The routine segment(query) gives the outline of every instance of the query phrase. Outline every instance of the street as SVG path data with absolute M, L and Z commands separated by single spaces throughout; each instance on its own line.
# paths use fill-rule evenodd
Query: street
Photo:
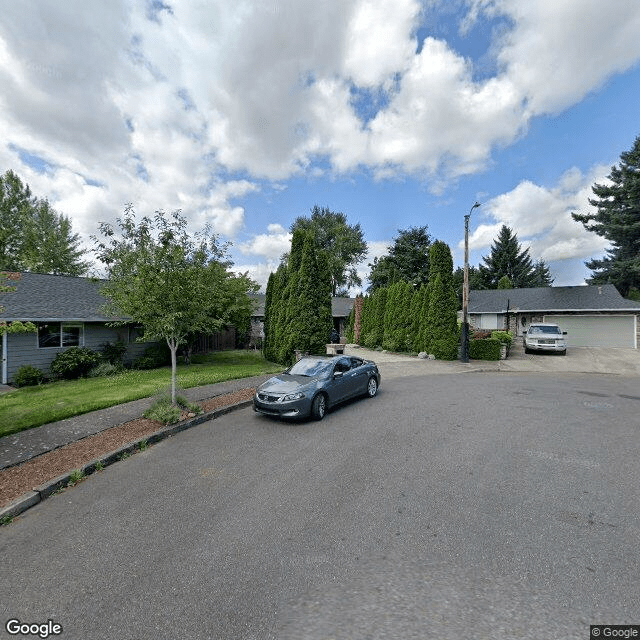
M 640 536 L 640 390 L 637 376 L 517 373 L 458 373 L 384 379 L 377 398 L 357 400 L 330 412 L 322 422 L 286 423 L 257 416 L 248 408 L 191 429 L 112 466 L 26 512 L 11 525 L 0 528 L 2 637 L 10 638 L 4 624 L 12 618 L 28 624 L 59 623 L 62 639 L 339 639 L 482 638 L 589 639 L 589 624 L 640 624 L 639 540 Z

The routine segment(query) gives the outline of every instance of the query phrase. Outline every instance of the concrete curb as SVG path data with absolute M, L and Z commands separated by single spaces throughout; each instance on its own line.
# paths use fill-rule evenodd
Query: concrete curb
M 83 479 L 104 468 L 119 461 L 140 450 L 140 444 L 145 442 L 149 445 L 155 444 L 188 429 L 224 415 L 236 410 L 247 408 L 253 404 L 253 400 L 247 400 L 202 414 L 191 419 L 172 425 L 164 427 L 153 433 L 126 444 L 114 451 L 108 453 L 85 464 L 79 469 L 83 475 Z M 5 520 L 10 520 L 64 488 L 68 487 L 73 473 L 78 470 L 72 470 L 45 483 L 24 494 L 4 507 L 0 508 L 0 527 Z

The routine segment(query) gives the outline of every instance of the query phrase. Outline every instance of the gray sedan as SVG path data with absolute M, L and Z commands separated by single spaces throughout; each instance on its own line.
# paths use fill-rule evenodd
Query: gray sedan
M 376 395 L 381 379 L 377 366 L 374 362 L 351 356 L 325 357 L 320 356 L 304 357 L 284 372 L 270 379 L 259 387 L 254 397 L 254 410 L 259 413 L 272 416 L 291 418 L 310 416 L 317 420 L 321 420 L 328 409 L 339 403 L 358 396 L 372 397 Z

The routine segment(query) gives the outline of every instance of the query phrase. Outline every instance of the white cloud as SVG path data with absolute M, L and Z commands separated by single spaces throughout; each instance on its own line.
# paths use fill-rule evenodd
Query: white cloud
M 345 75 L 360 87 L 374 87 L 387 84 L 394 74 L 402 72 L 410 66 L 412 57 L 416 49 L 416 43 L 412 34 L 420 11 L 420 3 L 415 0 L 363 0 L 356 5 L 347 29 L 343 67 Z
M 290 250 L 292 234 L 279 224 L 268 224 L 268 233 L 255 235 L 250 241 L 237 244 L 238 248 L 243 254 L 260 256 L 276 263 L 275 269 L 280 256 Z
M 529 108 L 533 114 L 556 112 L 577 102 L 590 92 L 600 87 L 605 80 L 613 74 L 627 70 L 640 59 L 640 4 L 635 0 L 583 0 L 577 5 L 574 0 L 497 0 L 489 4 L 490 11 L 507 15 L 514 21 L 514 27 L 504 38 L 498 60 L 521 95 L 527 99 Z
M 489 248 L 496 238 L 502 225 L 510 226 L 524 247 L 528 246 L 533 259 L 543 258 L 546 262 L 560 260 L 588 258 L 603 251 L 607 245 L 606 241 L 596 234 L 585 230 L 582 224 L 573 220 L 570 213 L 594 211 L 588 200 L 592 195 L 591 186 L 595 183 L 607 183 L 608 167 L 596 166 L 585 176 L 576 167 L 568 171 L 562 176 L 556 186 L 549 188 L 540 186 L 526 180 L 522 181 L 511 191 L 497 196 L 483 206 L 484 216 L 496 222 L 488 224 L 484 223 L 477 226 L 470 236 L 469 243 L 471 249 Z
M 292 176 L 350 172 L 364 168 L 381 178 L 407 174 L 427 176 L 432 189 L 444 189 L 451 179 L 485 169 L 496 145 L 507 145 L 525 132 L 533 116 L 563 110 L 640 60 L 640 4 L 635 0 L 467 0 L 469 15 L 462 28 L 469 34 L 480 19 L 508 18 L 490 46 L 498 65 L 494 76 L 478 80 L 473 61 L 432 35 L 417 43 L 424 3 L 414 0 L 282 0 L 266 3 L 254 0 L 197 2 L 173 0 L 170 8 L 149 19 L 149 2 L 68 0 L 61 3 L 5 3 L 0 29 L 0 137 L 7 146 L 0 150 L 0 172 L 12 167 L 27 179 L 36 194 L 50 198 L 54 207 L 73 217 L 74 229 L 85 235 L 95 231 L 98 220 L 113 220 L 130 201 L 140 213 L 182 208 L 196 229 L 209 222 L 217 232 L 233 237 L 245 230 L 247 213 L 241 199 L 257 190 L 260 179 L 284 182 Z M 544 257 L 582 255 L 603 244 L 567 218 L 567 210 L 584 206 L 588 177 L 569 174 L 552 189 L 526 182 L 491 203 L 492 222 L 474 231 L 474 244 L 486 247 L 497 225 L 508 222 Z M 240 247 L 247 254 L 275 260 L 289 240 L 283 228 L 256 235 Z M 382 96 L 379 105 L 365 118 L 355 103 L 354 94 Z M 14 149 L 23 149 L 49 163 L 49 170 L 38 174 Z

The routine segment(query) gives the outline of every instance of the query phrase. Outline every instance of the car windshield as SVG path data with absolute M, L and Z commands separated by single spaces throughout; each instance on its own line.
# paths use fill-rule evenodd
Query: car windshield
M 325 360 L 303 359 L 294 364 L 287 372 L 291 375 L 299 375 L 311 377 L 317 376 L 330 368 L 332 363 Z
M 556 335 L 561 334 L 560 328 L 557 326 L 530 326 L 528 333 L 530 335 L 542 335 L 547 334 Z

